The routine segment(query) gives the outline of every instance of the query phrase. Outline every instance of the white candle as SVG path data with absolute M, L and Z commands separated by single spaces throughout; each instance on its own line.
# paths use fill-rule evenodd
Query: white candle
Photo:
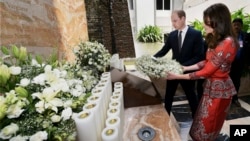
M 109 72 L 103 72 L 101 76 L 102 78 L 104 76 L 111 77 L 111 73 Z
M 116 116 L 111 116 L 113 117 L 108 117 L 110 118 L 106 119 L 106 124 L 105 122 L 106 127 L 116 127 L 118 129 L 118 133 L 119 141 L 123 140 L 122 139 L 121 124 L 120 117 Z
M 83 110 L 89 110 L 93 112 L 95 119 L 96 127 L 97 137 L 99 141 L 101 138 L 101 132 L 104 126 L 102 123 L 101 119 L 102 117 L 101 118 L 100 108 L 100 104 L 99 104 L 95 102 L 92 102 L 88 103 L 83 106 Z
M 109 109 L 119 109 L 120 111 L 119 117 L 123 120 L 124 120 L 124 110 L 123 109 L 120 101 L 113 101 L 109 103 Z
M 98 88 L 96 87 L 91 91 L 92 95 L 99 96 L 101 99 L 101 104 L 103 107 L 104 111 L 108 110 L 106 109 L 108 108 L 106 103 L 110 100 L 108 99 L 107 98 L 104 94 L 104 90 L 102 88 Z M 105 114 L 106 116 L 106 113 Z
M 123 93 L 123 83 L 121 82 L 115 82 L 114 85 L 114 92 L 119 91 Z
M 123 83 L 121 82 L 115 82 L 114 85 L 114 87 L 119 87 L 117 86 L 122 87 L 123 87 Z
M 123 133 L 124 121 L 124 105 L 123 96 L 121 92 L 113 92 L 113 94 L 111 98 L 111 103 L 116 102 L 120 103 L 120 108 L 119 106 L 120 112 L 121 125 L 121 129 Z
M 109 91 L 107 88 L 106 84 L 100 83 L 99 82 L 96 86 L 96 87 L 104 90 L 103 93 L 104 96 L 106 100 L 107 100 L 105 104 L 106 104 L 106 107 L 108 107 L 108 105 L 109 101 L 108 101 L 110 96 L 113 94 L 107 91 Z
M 105 113 L 106 110 L 104 106 L 104 103 L 101 98 L 101 96 L 97 95 L 90 95 L 92 96 L 88 97 L 87 102 L 90 103 L 94 102 L 98 103 L 98 106 L 100 103 L 100 110 L 101 108 L 100 113 L 101 121 L 101 125 L 104 125 L 105 124 L 106 114 L 105 116 L 106 112 Z
M 113 101 L 109 103 L 109 108 L 116 108 L 121 109 L 121 102 L 119 101 Z
M 120 141 L 118 135 L 119 137 L 118 133 L 118 129 L 115 127 L 107 127 L 103 129 L 102 134 L 102 141 Z
M 108 85 L 108 87 L 107 87 L 109 91 L 109 93 L 112 93 L 112 85 L 111 76 L 110 72 L 107 72 L 103 73 L 101 77 L 101 81 L 106 80 Z
M 110 98 L 110 102 L 117 101 L 121 102 L 122 105 L 123 103 L 123 95 L 121 95 L 120 92 L 114 92 L 113 93 L 113 94 Z M 116 93 L 120 93 L 118 94 Z
M 109 108 L 107 112 L 107 117 L 116 116 L 120 117 L 120 109 L 118 108 Z
M 111 82 L 110 84 L 108 80 L 100 80 L 100 81 L 97 86 L 104 87 L 105 91 L 104 90 L 104 95 L 105 95 L 108 100 L 111 95 L 112 95 Z
M 93 120 L 95 120 L 94 115 L 92 111 L 83 111 L 78 114 L 77 115 L 75 119 L 74 117 L 74 120 L 76 124 L 78 140 L 83 141 L 98 141 L 96 129 L 96 122 Z

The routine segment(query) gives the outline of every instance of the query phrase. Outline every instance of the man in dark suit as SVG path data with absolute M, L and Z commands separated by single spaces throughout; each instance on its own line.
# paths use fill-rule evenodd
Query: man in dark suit
M 160 50 L 153 56 L 156 57 L 162 57 L 168 53 L 171 48 L 172 51 L 172 59 L 174 59 L 180 63 L 181 65 L 188 66 L 196 63 L 202 60 L 202 53 L 204 52 L 203 48 L 203 44 L 204 44 L 201 32 L 194 29 L 186 25 L 186 15 L 184 11 L 182 10 L 176 10 L 172 12 L 171 17 L 172 26 L 176 29 L 170 33 L 167 39 L 167 40 L 161 50 Z M 195 80 L 167 80 L 166 92 L 165 97 L 165 107 L 169 115 L 170 115 L 174 96 L 178 85 L 179 83 L 184 91 L 189 102 L 189 103 L 192 113 L 193 118 L 198 105 L 198 102 L 197 97 L 195 91 Z
M 239 91 L 241 78 L 243 71 L 244 67 L 248 66 L 247 65 L 247 56 L 250 54 L 247 54 L 247 49 L 250 48 L 250 41 L 249 36 L 246 32 L 242 31 L 243 23 L 242 19 L 238 18 L 235 18 L 232 23 L 234 31 L 238 40 L 239 44 L 239 48 L 236 56 L 231 66 L 230 75 L 231 78 L 233 82 L 237 92 Z M 241 105 L 239 101 L 238 100 L 238 95 L 234 95 L 232 101 L 232 103 L 240 107 Z

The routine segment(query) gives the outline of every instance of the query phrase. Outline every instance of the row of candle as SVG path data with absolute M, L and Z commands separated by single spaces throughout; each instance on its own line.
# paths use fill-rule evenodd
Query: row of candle
M 94 87 L 92 91 L 92 95 L 87 99 L 87 103 L 83 107 L 83 111 L 79 113 L 75 120 L 76 125 L 78 133 L 78 140 L 81 141 L 118 141 L 122 140 L 122 131 L 124 123 L 124 114 L 123 91 L 123 82 L 114 82 L 114 89 L 112 93 L 112 87 L 111 76 L 110 72 L 104 72 L 101 76 L 99 83 Z

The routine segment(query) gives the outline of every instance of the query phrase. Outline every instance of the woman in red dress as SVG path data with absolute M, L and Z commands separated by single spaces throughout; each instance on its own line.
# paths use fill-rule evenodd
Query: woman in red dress
M 231 22 L 231 18 L 229 10 L 224 4 L 218 3 L 212 5 L 205 10 L 203 14 L 204 26 L 206 34 L 205 40 L 208 46 L 205 60 L 191 66 L 183 66 L 183 71 L 198 70 L 192 73 L 180 74 L 176 74 L 169 72 L 167 74 L 167 79 L 171 80 L 174 79 L 197 79 L 206 78 L 205 83 L 203 95 L 200 102 L 194 118 L 192 125 L 190 129 L 190 135 L 194 141 L 214 141 L 218 136 L 223 125 L 224 121 L 226 117 L 231 104 L 232 96 L 236 94 L 236 91 L 232 81 L 229 75 L 231 64 L 235 57 L 238 46 L 237 41 L 233 33 Z

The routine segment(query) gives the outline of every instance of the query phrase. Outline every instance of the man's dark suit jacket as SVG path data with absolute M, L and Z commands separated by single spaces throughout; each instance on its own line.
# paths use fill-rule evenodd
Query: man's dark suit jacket
M 162 57 L 167 54 L 170 49 L 172 49 L 172 59 L 174 59 L 180 63 L 182 65 L 187 66 L 192 65 L 204 59 L 202 56 L 204 56 L 204 42 L 202 37 L 201 32 L 196 30 L 191 27 L 188 27 L 187 34 L 186 32 L 185 38 L 182 45 L 181 51 L 179 53 L 178 42 L 178 30 L 175 30 L 170 33 L 164 45 L 161 50 L 160 50 L 153 56 L 156 57 Z

